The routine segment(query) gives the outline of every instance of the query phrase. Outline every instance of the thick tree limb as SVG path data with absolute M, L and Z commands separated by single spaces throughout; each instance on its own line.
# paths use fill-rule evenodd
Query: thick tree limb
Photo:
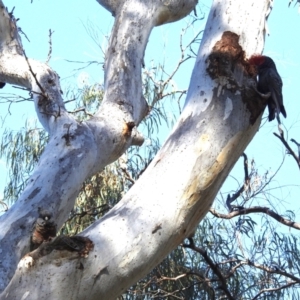
M 151 20 L 147 19 L 143 21 L 147 20 L 152 23 L 156 26 L 180 20 L 188 14 L 193 10 L 198 1 L 199 0 L 154 0 L 150 1 L 146 0 L 129 0 L 125 1 L 121 0 L 97 0 L 100 5 L 101 5 L 111 12 L 113 16 L 118 17 L 118 12 L 123 11 L 126 13 L 128 12 L 132 13 L 134 10 L 135 14 L 140 12 L 145 11 L 145 7 L 147 7 L 148 12 L 152 11 Z M 127 7 L 131 9 L 129 11 Z M 145 25 L 148 22 L 144 22 Z
M 67 217 L 74 204 L 75 199 L 83 182 L 86 178 L 99 171 L 118 157 L 131 145 L 141 145 L 144 139 L 135 128 L 147 113 L 147 107 L 141 91 L 141 63 L 132 63 L 132 59 L 139 61 L 143 59 L 144 51 L 151 28 L 150 25 L 147 30 L 142 29 L 129 46 L 130 51 L 122 43 L 114 44 L 114 48 L 119 56 L 126 58 L 115 57 L 111 58 L 115 54 L 108 54 L 107 74 L 118 74 L 119 78 L 106 78 L 107 89 L 102 106 L 97 114 L 90 121 L 79 123 L 66 111 L 62 97 L 58 75 L 47 65 L 27 58 L 24 54 L 18 33 L 16 22 L 12 15 L 8 14 L 2 2 L 0 2 L 1 15 L 0 26 L 0 80 L 25 87 L 32 91 L 37 114 L 42 124 L 49 133 L 50 139 L 37 167 L 29 180 L 29 184 L 16 204 L 5 214 L 1 216 L 2 228 L 1 244 L 6 250 L 6 254 L 2 253 L 4 267 L 0 273 L 0 290 L 4 288 L 6 283 L 11 277 L 20 258 L 28 251 L 30 234 L 33 220 L 38 216 L 38 207 L 43 207 L 52 211 L 59 228 Z M 120 72 L 119 67 L 120 60 L 124 62 L 124 73 Z M 127 35 L 131 35 L 134 30 L 134 23 L 127 31 Z M 140 43 L 140 47 L 131 47 L 135 43 Z M 125 85 L 126 89 L 119 89 Z

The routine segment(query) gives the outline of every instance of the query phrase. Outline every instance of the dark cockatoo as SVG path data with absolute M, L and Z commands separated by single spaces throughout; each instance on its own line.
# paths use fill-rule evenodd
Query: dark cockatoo
M 257 88 L 260 93 L 266 94 L 270 93 L 270 96 L 267 103 L 269 112 L 269 117 L 267 118 L 271 121 L 276 117 L 279 123 L 281 122 L 279 117 L 280 111 L 286 119 L 286 112 L 283 104 L 282 85 L 282 80 L 280 76 L 277 71 L 276 66 L 274 62 L 270 57 L 261 55 L 254 55 L 249 59 L 249 63 L 256 66 L 258 74 L 258 83 Z

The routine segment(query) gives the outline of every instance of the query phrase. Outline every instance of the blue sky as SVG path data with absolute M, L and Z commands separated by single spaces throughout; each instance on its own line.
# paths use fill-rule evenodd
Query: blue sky
M 46 1 L 34 0 L 31 5 L 29 1 L 15 1 L 11 0 L 4 3 L 10 11 L 13 6 L 16 6 L 14 13 L 16 18 L 20 18 L 18 24 L 31 42 L 22 35 L 22 41 L 28 57 L 43 61 L 47 59 L 49 48 L 49 28 L 54 32 L 52 38 L 52 58 L 49 65 L 60 75 L 63 90 L 80 87 L 81 78 L 88 78 L 89 83 L 103 83 L 103 72 L 102 65 L 93 65 L 83 70 L 75 71 L 83 65 L 66 61 L 103 61 L 103 52 L 87 32 L 86 28 L 90 28 L 95 33 L 98 44 L 104 49 L 114 20 L 110 13 L 95 1 L 63 0 Z M 173 23 L 158 27 L 154 29 L 146 50 L 146 68 L 150 68 L 153 61 L 158 64 L 158 62 L 166 64 L 169 72 L 173 69 L 180 56 L 179 49 L 179 33 L 187 21 L 183 20 L 182 22 Z M 27 118 L 36 118 L 33 102 L 23 102 L 10 106 L 8 115 L 8 104 L 1 104 L 0 123 L 0 136 L 5 129 L 18 130 L 23 126 Z M 176 78 L 178 88 L 182 89 L 187 88 L 193 65 L 192 61 L 184 65 L 189 75 L 184 75 Z M 5 185 L 6 169 L 4 161 L 0 161 L 0 198 Z M 10 93 L 21 94 L 20 90 L 7 86 L 0 92 L 3 96 Z M 203 7 L 203 13 L 208 13 L 210 1 L 205 1 L 209 4 Z M 168 131 L 165 127 L 159 135 L 166 137 Z M 29 93 L 21 93 L 26 97 Z M 167 109 L 172 110 L 172 105 Z M 203 20 L 201 27 L 205 25 Z
M 28 57 L 44 61 L 47 59 L 48 49 L 48 35 L 49 29 L 54 31 L 52 40 L 53 50 L 50 66 L 60 75 L 63 88 L 76 87 L 80 82 L 80 78 L 88 78 L 89 83 L 103 82 L 103 73 L 101 65 L 94 65 L 85 70 L 74 72 L 80 65 L 67 62 L 66 60 L 81 61 L 87 61 L 94 60 L 103 61 L 103 53 L 87 33 L 85 28 L 92 24 L 98 34 L 98 41 L 105 49 L 105 38 L 109 33 L 113 23 L 113 17 L 94 0 L 90 1 L 68 0 L 61 1 L 33 0 L 32 4 L 27 0 L 17 1 L 9 0 L 4 3 L 10 9 L 15 6 L 15 16 L 20 19 L 18 24 L 30 39 L 29 43 L 23 35 L 22 40 Z M 297 9 L 292 7 L 288 8 L 288 0 L 276 0 L 273 10 L 268 21 L 270 36 L 266 37 L 265 49 L 264 53 L 272 57 L 276 63 L 284 83 L 284 101 L 288 117 L 281 121 L 288 130 L 289 139 L 294 138 L 300 142 L 299 128 L 300 124 L 300 109 L 298 103 L 298 95 L 300 59 L 299 53 L 300 43 L 295 34 L 300 26 L 300 15 Z M 266 123 L 264 124 L 246 150 L 249 159 L 255 158 L 257 164 L 262 172 L 268 169 L 271 174 L 279 166 L 285 153 L 285 149 L 278 139 L 272 134 L 278 130 L 276 122 Z M 187 20 L 155 28 L 149 42 L 146 52 L 146 67 L 151 66 L 151 60 L 165 62 L 168 70 L 172 70 L 179 57 L 178 47 L 179 43 L 179 33 Z M 287 156 L 284 164 L 274 182 L 274 187 L 287 186 L 283 189 L 274 190 L 281 200 L 280 204 L 284 210 L 292 208 L 298 212 L 299 208 L 297 204 L 299 189 L 299 170 L 293 159 Z M 32 102 L 14 104 L 10 109 L 11 115 L 7 115 L 7 105 L 1 103 L 0 136 L 5 128 L 16 130 L 21 128 L 27 118 L 36 118 Z M 178 89 L 187 88 L 192 69 L 193 63 L 189 62 L 175 78 Z M 6 169 L 4 162 L 0 160 L 0 198 L 5 184 Z M 233 176 L 243 179 L 242 166 L 241 160 L 234 169 Z M 235 181 L 230 179 L 223 189 L 228 191 L 237 187 Z M 211 0 L 205 0 L 202 10 L 207 16 Z M 1 93 L 18 93 L 20 91 L 6 86 Z M 201 21 L 198 25 L 204 28 L 205 23 Z M 162 135 L 166 136 L 168 130 L 164 129 Z M 168 109 L 172 110 L 172 104 Z

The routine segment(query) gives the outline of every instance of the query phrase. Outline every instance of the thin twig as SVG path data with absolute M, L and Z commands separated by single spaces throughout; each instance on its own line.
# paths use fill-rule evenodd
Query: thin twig
M 135 181 L 130 175 L 128 171 L 124 168 L 120 168 L 123 173 L 125 174 L 125 178 L 129 181 L 134 184 L 135 182 Z
M 75 71 L 79 71 L 84 69 L 88 67 L 93 64 L 100 65 L 98 64 L 103 65 L 104 65 L 104 63 L 96 61 L 87 61 L 89 62 L 76 61 L 68 60 L 66 59 L 65 61 L 72 63 L 85 64 L 85 66 L 75 69 L 73 70 Z
M 8 210 L 8 206 L 4 201 L 0 200 L 0 205 L 3 205 L 5 207 L 4 211 L 7 211 Z
M 93 117 L 93 114 L 89 113 L 86 109 L 85 107 L 81 107 L 81 108 L 76 109 L 72 111 L 68 111 L 68 113 L 75 114 L 82 111 L 87 115 L 91 117 Z
M 295 159 L 297 163 L 299 168 L 300 168 L 300 160 L 299 158 L 292 149 L 289 145 L 287 141 L 285 140 L 283 131 L 281 131 L 280 135 L 274 132 L 273 134 L 282 142 L 288 151 L 289 154 Z
M 29 43 L 30 41 L 28 37 L 23 30 L 19 27 L 18 28 L 18 32 L 19 32 L 25 36 L 25 37 L 28 41 Z
M 64 105 L 65 104 L 76 101 L 78 99 L 76 98 L 72 98 L 74 99 L 66 100 L 64 101 Z
M 37 79 L 36 75 L 33 71 L 30 64 L 27 56 L 24 49 L 22 49 L 23 51 L 24 56 L 29 68 L 30 72 L 34 78 L 36 82 L 36 83 L 42 92 L 43 96 L 47 98 L 48 98 L 43 88 Z
M 228 206 L 229 211 L 232 211 L 232 208 L 231 203 L 237 199 L 245 190 L 249 185 L 250 179 L 248 169 L 248 159 L 246 154 L 244 152 L 242 155 L 244 158 L 244 172 L 245 176 L 244 183 L 238 191 L 231 196 L 232 195 L 228 194 L 226 202 L 227 208 Z
M 110 209 L 109 205 L 108 204 L 104 204 L 96 207 L 93 207 L 87 210 L 83 211 L 79 213 L 75 213 L 71 215 L 65 223 L 69 222 L 70 221 L 76 217 L 80 217 L 81 218 L 87 215 L 91 216 L 95 216 L 108 209 Z M 101 209 L 100 211 L 96 211 L 94 210 L 99 210 L 97 209 Z
M 50 30 L 52 29 L 49 29 L 49 50 L 46 62 L 48 64 L 51 58 L 52 52 L 52 34 L 55 32 Z
M 171 73 L 172 74 L 167 74 L 163 69 L 162 71 L 168 76 L 167 79 L 162 82 L 156 82 L 154 78 L 150 75 L 152 74 L 147 73 L 148 77 L 152 80 L 155 86 L 159 86 L 159 90 L 158 97 L 153 101 L 152 106 L 157 102 L 167 95 L 168 94 L 163 94 L 163 92 L 175 75 L 183 63 L 192 58 L 192 56 L 188 55 L 185 54 L 188 48 L 195 42 L 198 37 L 203 31 L 204 30 L 198 31 L 198 32 L 190 41 L 184 48 L 183 43 L 183 37 L 189 27 L 188 25 L 186 28 L 182 29 L 182 31 L 180 37 L 180 46 L 179 44 L 181 54 L 180 58 L 175 67 Z
M 291 139 L 291 142 L 293 142 L 297 145 L 298 151 L 298 161 L 300 157 L 300 145 L 295 139 Z

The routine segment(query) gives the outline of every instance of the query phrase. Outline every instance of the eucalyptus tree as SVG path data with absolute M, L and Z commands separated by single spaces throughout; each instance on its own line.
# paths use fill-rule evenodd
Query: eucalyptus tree
M 217 193 L 235 163 L 258 130 L 266 101 L 255 91 L 255 75 L 247 60 L 251 54 L 262 52 L 264 42 L 265 20 L 269 12 L 270 1 L 213 1 L 187 94 L 184 108 L 170 136 L 140 178 L 116 206 L 80 234 L 81 238 L 71 241 L 77 243 L 71 250 L 63 244 L 65 240 L 57 239 L 44 243 L 34 252 L 29 253 L 32 225 L 39 215 L 39 207 L 50 211 L 58 227 L 67 219 L 84 180 L 102 170 L 121 156 L 129 147 L 142 145 L 144 139 L 137 128 L 148 112 L 148 106 L 142 93 L 141 71 L 145 49 L 151 31 L 154 27 L 181 19 L 193 10 L 197 1 L 193 0 L 156 1 L 132 0 L 97 0 L 114 15 L 115 21 L 106 55 L 103 99 L 96 113 L 87 121 L 77 120 L 65 109 L 58 74 L 46 64 L 27 57 L 22 45 L 15 19 L 1 0 L 0 38 L 1 42 L 0 69 L 0 81 L 25 87 L 31 91 L 38 118 L 49 135 L 49 141 L 18 200 L 1 218 L 1 244 L 2 264 L 0 282 L 3 297 L 11 299 L 41 298 L 56 299 L 114 299 L 146 274 L 185 238 L 191 235 L 199 222 L 207 213 Z

